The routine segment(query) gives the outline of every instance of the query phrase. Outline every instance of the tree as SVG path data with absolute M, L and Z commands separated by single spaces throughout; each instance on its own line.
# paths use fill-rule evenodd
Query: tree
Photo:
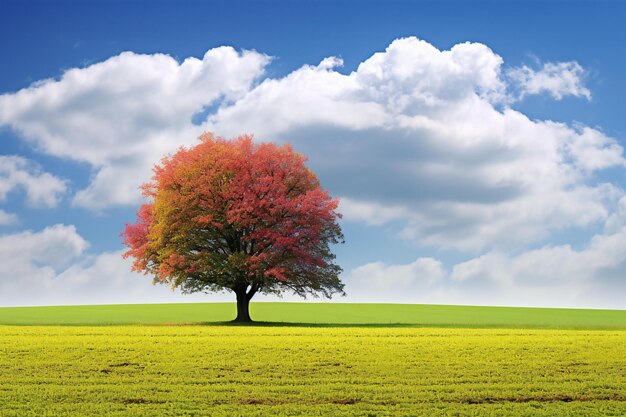
M 123 256 L 134 258 L 133 270 L 155 275 L 153 283 L 168 284 L 184 293 L 232 290 L 237 296 L 237 321 L 250 322 L 249 301 L 256 293 L 279 294 L 287 290 L 304 297 L 308 295 L 331 297 L 336 293 L 345 295 L 339 276 L 341 269 L 335 262 L 329 245 L 343 242 L 343 236 L 337 221 L 340 216 L 336 211 L 339 202 L 322 189 L 315 174 L 305 166 L 306 157 L 295 152 L 290 145 L 254 144 L 250 135 L 228 140 L 205 133 L 200 138 L 200 143 L 190 148 L 182 148 L 155 165 L 153 179 L 141 187 L 148 202 L 138 209 L 136 224 L 127 224 L 122 236 L 128 249 Z

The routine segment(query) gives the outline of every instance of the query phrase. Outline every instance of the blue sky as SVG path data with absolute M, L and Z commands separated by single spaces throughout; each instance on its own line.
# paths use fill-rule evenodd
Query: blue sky
M 11 261 L 0 269 L 0 305 L 230 300 L 230 294 L 185 296 L 150 286 L 150 278 L 132 275 L 120 257 L 120 232 L 139 204 L 136 184 L 148 178 L 150 164 L 179 145 L 191 145 L 200 130 L 211 130 L 224 137 L 255 132 L 257 139 L 290 143 L 309 156 L 325 187 L 341 198 L 346 244 L 336 249 L 351 301 L 626 308 L 622 295 L 626 287 L 626 169 L 622 147 L 626 145 L 625 104 L 626 6 L 619 2 L 329 2 L 6 2 L 0 4 L 0 54 L 0 254 Z

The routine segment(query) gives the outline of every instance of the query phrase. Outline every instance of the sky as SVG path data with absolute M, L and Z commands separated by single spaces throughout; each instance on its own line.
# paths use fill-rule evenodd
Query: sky
M 0 1 L 0 217 L 0 306 L 175 302 L 232 301 L 231 293 L 185 295 L 164 286 L 153 286 L 151 277 L 132 272 L 119 235 L 142 201 L 138 186 L 151 178 L 151 166 L 180 146 L 192 146 L 203 131 L 228 138 L 251 133 L 258 142 L 288 143 L 307 156 L 323 187 L 339 199 L 346 243 L 334 248 L 348 295 L 332 301 L 601 308 L 626 309 L 626 121 L 623 114 L 626 103 L 626 3 L 614 1 L 479 1 L 342 1 L 20 2 Z M 275 297 L 255 296 L 255 301 L 272 301 Z M 282 300 L 301 300 L 287 293 Z

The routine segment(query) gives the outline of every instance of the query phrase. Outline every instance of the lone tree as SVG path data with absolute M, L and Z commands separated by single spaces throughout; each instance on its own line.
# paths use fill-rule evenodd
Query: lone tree
M 336 211 L 339 202 L 322 189 L 315 174 L 305 166 L 306 158 L 296 152 L 288 145 L 254 144 L 251 136 L 243 136 L 228 141 L 206 132 L 195 147 L 181 148 L 174 154 L 164 158 L 155 166 L 152 181 L 142 185 L 143 194 L 150 202 L 139 207 L 136 224 L 127 224 L 122 234 L 127 250 L 123 257 L 134 257 L 133 270 L 154 275 L 154 283 L 168 284 L 184 293 L 232 290 L 237 296 L 237 321 L 250 322 L 249 303 L 255 293 L 276 294 L 287 290 L 304 297 L 308 295 L 331 297 L 335 293 L 345 294 L 338 276 L 342 269 L 335 262 L 329 244 L 344 242 L 337 220 L 340 216 Z

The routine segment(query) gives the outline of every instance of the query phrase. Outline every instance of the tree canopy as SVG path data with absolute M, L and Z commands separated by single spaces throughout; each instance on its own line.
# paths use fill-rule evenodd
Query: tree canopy
M 238 309 L 237 321 L 250 321 L 248 306 L 250 299 L 258 292 L 269 294 L 290 291 L 301 296 L 312 295 L 330 297 L 335 293 L 344 294 L 339 275 L 341 269 L 336 263 L 330 245 L 343 242 L 343 236 L 337 221 L 340 215 L 336 210 L 339 202 L 322 189 L 315 173 L 305 166 L 306 158 L 287 145 L 278 146 L 271 143 L 254 143 L 251 136 L 241 136 L 229 141 L 205 132 L 196 146 L 180 149 L 154 166 L 154 177 L 141 188 L 148 202 L 139 207 L 136 224 L 127 224 L 122 236 L 128 249 L 123 256 L 133 258 L 133 270 L 154 275 L 154 283 L 168 284 L 184 293 L 230 290 L 236 293 Z

